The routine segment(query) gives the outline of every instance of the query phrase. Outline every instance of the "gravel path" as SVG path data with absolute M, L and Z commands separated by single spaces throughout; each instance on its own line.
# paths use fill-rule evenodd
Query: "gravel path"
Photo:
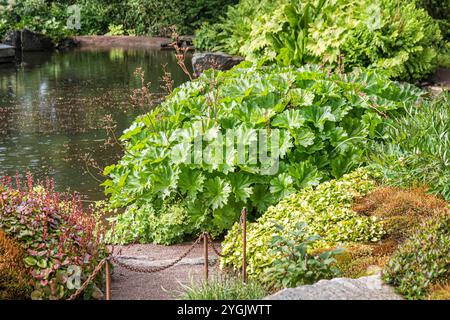
M 111 292 L 113 300 L 154 300 L 177 299 L 183 289 L 182 284 L 189 285 L 194 282 L 202 281 L 204 279 L 203 252 L 203 245 L 199 244 L 180 264 L 163 271 L 149 274 L 133 272 L 119 266 L 115 265 L 112 275 L 112 285 Z M 132 265 L 152 265 L 165 264 L 169 261 L 176 259 L 190 247 L 193 243 L 185 243 L 180 245 L 166 246 L 149 244 L 143 245 L 133 245 L 118 247 L 115 250 L 122 249 L 121 255 L 127 258 L 121 260 Z M 210 277 L 217 271 L 216 267 L 210 266 Z M 209 249 L 209 257 L 214 259 L 215 255 Z M 215 247 L 219 247 L 218 242 Z

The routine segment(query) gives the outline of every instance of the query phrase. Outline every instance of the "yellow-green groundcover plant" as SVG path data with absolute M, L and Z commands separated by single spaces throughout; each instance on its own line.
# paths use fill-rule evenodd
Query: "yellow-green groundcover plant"
M 322 239 L 316 240 L 310 250 L 321 249 L 332 249 L 341 244 L 356 242 L 378 242 L 385 232 L 375 217 L 369 217 L 360 215 L 351 209 L 352 201 L 355 197 L 363 196 L 376 187 L 376 182 L 365 168 L 360 168 L 341 178 L 322 183 L 316 189 L 306 188 L 284 199 L 275 206 L 271 206 L 256 222 L 249 224 L 247 238 L 248 275 L 253 278 L 257 277 L 270 283 L 271 279 L 264 274 L 279 257 L 273 249 L 272 238 L 276 236 L 288 237 L 296 229 L 299 222 L 306 224 L 306 236 L 318 235 Z M 234 250 L 233 254 L 229 257 L 222 259 L 222 266 L 240 269 L 242 262 L 242 246 L 232 247 L 238 227 L 237 223 L 229 232 L 223 243 L 223 252 Z

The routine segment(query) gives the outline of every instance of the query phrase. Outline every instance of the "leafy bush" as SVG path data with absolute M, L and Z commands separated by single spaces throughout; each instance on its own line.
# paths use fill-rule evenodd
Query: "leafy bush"
M 394 285 L 399 292 L 409 299 L 422 299 L 426 297 L 430 289 L 433 285 L 450 281 L 450 262 L 449 258 L 450 238 L 450 217 L 449 213 L 427 220 L 407 242 L 399 248 L 398 252 L 391 259 L 385 269 L 383 275 L 383 279 L 388 283 Z
M 163 244 L 168 244 L 180 242 L 184 239 L 185 235 L 193 232 L 195 228 L 192 224 L 186 208 L 178 204 L 166 204 L 157 212 L 151 203 L 145 203 L 141 206 L 133 205 L 127 208 L 125 212 L 109 219 L 115 226 L 111 239 L 114 243 L 123 244 L 139 242 L 142 243 L 149 243 L 153 242 Z
M 353 15 L 352 20 L 346 24 L 347 18 L 344 11 L 348 9 L 346 3 L 340 15 L 331 14 L 326 18 L 331 20 L 331 28 L 320 24 L 314 26 L 312 34 L 316 36 L 320 34 L 321 38 L 319 42 L 311 44 L 310 49 L 314 54 L 320 56 L 321 60 L 327 62 L 337 61 L 339 54 L 344 56 L 344 63 L 346 67 L 361 66 L 373 66 L 388 71 L 392 77 L 404 80 L 415 80 L 424 78 L 434 71 L 437 65 L 437 48 L 441 44 L 442 38 L 438 25 L 424 10 L 417 9 L 414 4 L 409 1 L 399 0 L 395 1 L 389 0 L 373 1 L 360 1 L 352 11 Z M 346 29 L 337 37 L 341 28 Z
M 450 105 L 449 94 L 444 94 L 436 99 L 429 101 L 425 101 L 418 107 L 406 107 L 406 115 L 390 119 L 382 132 L 384 141 L 373 145 L 371 154 L 372 166 L 381 173 L 385 183 L 398 186 L 404 186 L 408 187 L 425 185 L 431 193 L 443 196 L 446 200 L 450 200 Z
M 108 30 L 110 25 L 118 25 L 123 24 L 123 16 L 127 9 L 127 2 L 115 0 L 114 1 L 108 0 L 81 0 L 76 2 L 80 9 L 81 19 L 80 24 L 81 30 L 73 30 L 74 33 L 85 35 L 104 35 Z
M 438 47 L 442 46 L 442 38 L 438 24 L 424 10 L 416 8 L 414 2 L 403 0 L 365 0 L 361 1 L 341 0 L 332 1 L 328 0 L 285 0 L 262 10 L 246 9 L 247 0 L 234 7 L 230 7 L 226 16 L 227 22 L 220 22 L 212 27 L 204 26 L 198 33 L 200 47 L 207 43 L 209 48 L 219 49 L 232 53 L 238 53 L 253 61 L 261 59 L 270 61 L 275 60 L 285 65 L 294 64 L 298 66 L 307 63 L 323 63 L 335 66 L 340 63 L 348 70 L 356 66 L 373 67 L 387 71 L 393 78 L 405 80 L 415 80 L 424 78 L 436 69 Z M 217 39 L 213 46 L 214 40 L 207 37 L 213 37 Z
M 122 137 L 126 151 L 122 159 L 116 164 L 106 168 L 104 174 L 111 178 L 103 184 L 113 207 L 134 205 L 136 210 L 143 210 L 151 204 L 158 218 L 162 207 L 177 203 L 186 209 L 189 218 L 184 225 L 186 235 L 200 231 L 208 231 L 217 234 L 229 229 L 238 218 L 243 205 L 249 208 L 249 216 L 253 218 L 284 197 L 304 187 L 313 186 L 332 177 L 340 177 L 363 162 L 367 141 L 374 137 L 376 128 L 383 120 L 383 116 L 417 100 L 422 92 L 411 86 L 390 82 L 387 78 L 372 71 L 359 71 L 346 75 L 332 74 L 318 67 L 282 68 L 276 66 L 259 68 L 246 64 L 227 72 L 209 71 L 196 80 L 179 87 L 159 106 L 148 114 L 138 117 Z M 271 154 L 257 157 L 248 150 L 260 143 L 262 152 L 266 141 Z M 237 150 L 244 150 L 243 158 Z M 223 137 L 231 132 L 234 136 Z M 225 150 L 225 155 L 216 150 Z
M 117 25 L 111 24 L 108 27 L 109 32 L 105 35 L 116 36 L 123 36 L 125 33 L 124 27 L 121 23 L 121 25 Z
M 16 1 L 4 8 L 4 12 L 0 16 L 1 19 L 6 23 L 5 27 L 0 28 L 0 39 L 9 30 L 26 28 L 35 31 L 43 33 L 58 41 L 72 34 L 71 30 L 67 29 L 66 25 L 66 21 L 69 15 L 66 10 L 66 6 L 56 2 L 49 3 L 44 0 L 23 0 L 19 1 Z
M 240 49 L 251 37 L 252 25 L 254 21 L 266 13 L 270 13 L 281 4 L 286 1 L 264 0 L 256 2 L 252 0 L 241 0 L 238 4 L 228 7 L 226 13 L 222 16 L 213 24 L 208 22 L 201 25 L 195 34 L 195 45 L 197 49 L 203 50 L 224 51 L 233 54 L 239 54 L 246 55 Z
M 416 0 L 417 5 L 422 8 L 426 9 L 430 16 L 437 20 L 440 24 L 442 33 L 447 40 L 450 40 L 450 2 L 446 1 L 436 0 Z
M 138 34 L 164 34 L 167 29 L 172 26 L 176 27 L 179 33 L 187 33 L 191 34 L 204 22 L 215 20 L 227 5 L 236 3 L 236 0 L 175 0 L 171 1 L 159 0 L 128 0 L 127 3 L 126 15 L 124 19 L 126 27 L 135 29 Z
M 257 221 L 248 225 L 247 237 L 248 249 L 248 272 L 250 277 L 259 278 L 280 256 L 271 240 L 275 236 L 284 236 L 295 242 L 293 231 L 299 222 L 306 223 L 305 231 L 307 236 L 319 235 L 321 239 L 314 242 L 311 249 L 318 249 L 334 247 L 338 244 L 357 242 L 375 242 L 381 239 L 384 232 L 376 218 L 359 215 L 351 209 L 353 198 L 361 196 L 374 189 L 375 183 L 365 169 L 358 169 L 350 174 L 345 175 L 340 179 L 322 183 L 315 189 L 307 188 L 291 195 L 274 206 L 270 207 Z M 242 249 L 239 245 L 235 250 L 232 246 L 237 228 L 236 224 L 229 232 L 223 243 L 223 251 L 233 250 L 233 254 L 229 257 L 222 259 L 222 265 L 238 269 L 242 262 Z M 279 229 L 279 225 L 283 225 L 283 229 Z
M 284 233 L 284 228 L 280 225 L 278 226 L 280 230 L 279 235 L 273 236 L 270 245 L 271 249 L 268 254 L 277 257 L 265 271 L 263 275 L 263 281 L 267 283 L 270 287 L 279 289 L 289 287 L 295 287 L 307 284 L 312 284 L 322 279 L 332 278 L 340 274 L 339 270 L 333 265 L 337 262 L 333 257 L 343 251 L 339 249 L 327 251 L 316 255 L 308 253 L 308 249 L 317 241 L 321 239 L 318 235 L 309 236 L 305 228 L 306 224 L 297 223 L 294 229 L 289 233 Z
M 45 187 L 41 186 L 33 187 L 33 182 L 29 176 L 24 190 L 17 178 L 17 189 L 13 188 L 10 179 L 4 177 L 0 183 L 0 228 L 10 237 L 16 240 L 25 251 L 24 262 L 30 269 L 34 290 L 31 294 L 32 299 L 64 299 L 73 294 L 92 272 L 97 265 L 107 254 L 106 246 L 103 242 L 104 238 L 104 228 L 98 225 L 94 217 L 83 212 L 82 204 L 74 198 L 72 201 L 62 201 L 59 194 L 52 192 L 52 185 L 48 180 Z M 95 284 L 91 284 L 84 294 L 85 299 L 99 293 Z M 101 283 L 101 273 L 96 280 L 97 284 Z M 77 283 L 76 275 L 79 275 L 79 283 Z
M 0 300 L 8 300 L 29 299 L 32 289 L 30 284 L 31 282 L 31 277 L 27 269 L 24 264 L 23 259 L 25 256 L 24 250 L 16 243 L 5 235 L 3 231 L 0 230 Z
M 181 295 L 181 299 L 186 300 L 259 300 L 263 298 L 267 295 L 267 292 L 261 284 L 255 281 L 251 281 L 247 284 L 243 284 L 242 279 L 227 277 L 225 278 L 217 278 L 210 280 L 207 282 L 193 283 L 189 286 L 183 285 L 184 292 Z

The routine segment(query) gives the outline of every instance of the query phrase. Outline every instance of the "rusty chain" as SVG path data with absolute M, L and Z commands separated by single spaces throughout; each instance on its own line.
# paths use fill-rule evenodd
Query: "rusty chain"
M 112 256 L 110 260 L 121 267 L 122 267 L 131 271 L 141 273 L 150 273 L 159 272 L 167 269 L 177 264 L 178 263 L 188 255 L 202 239 L 204 239 L 205 235 L 206 234 L 202 233 L 191 246 L 188 250 L 187 250 L 178 258 L 169 264 L 164 266 L 156 267 L 149 267 L 151 268 L 132 266 L 128 265 L 118 260 L 116 257 Z
M 107 262 L 108 258 L 104 258 L 104 259 L 100 261 L 100 262 L 94 270 L 88 277 L 80 288 L 79 288 L 66 300 L 75 300 L 87 287 L 95 278 L 102 268 L 106 262 Z
M 222 253 L 218 251 L 213 242 L 213 240 L 210 234 L 208 233 L 206 234 L 209 240 L 209 244 L 212 249 L 219 257 L 224 258 L 229 257 L 234 251 L 235 246 L 236 248 L 237 241 L 241 232 L 243 220 L 243 215 L 242 212 L 239 221 L 237 232 L 236 231 L 235 237 L 231 246 L 228 253 Z
M 224 258 L 230 256 L 233 252 L 242 229 L 243 219 L 243 214 L 241 213 L 237 231 L 229 252 L 225 254 L 218 251 L 214 244 L 211 236 L 208 232 L 204 232 L 200 234 L 193 244 L 179 257 L 168 265 L 157 267 L 151 267 L 151 268 L 131 266 L 124 263 L 118 260 L 118 256 L 111 255 L 111 256 L 103 259 L 88 277 L 80 288 L 75 291 L 67 300 L 75 300 L 87 287 L 95 278 L 105 264 L 110 261 L 124 268 L 134 272 L 143 273 L 153 273 L 162 271 L 168 269 L 172 267 L 178 263 L 183 259 L 199 244 L 201 240 L 207 239 L 210 247 L 218 256 Z

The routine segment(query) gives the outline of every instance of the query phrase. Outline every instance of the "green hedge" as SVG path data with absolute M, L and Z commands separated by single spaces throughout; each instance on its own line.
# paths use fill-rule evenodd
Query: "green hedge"
M 82 0 L 76 1 L 66 0 L 53 1 L 37 0 L 16 0 L 12 6 L 8 6 L 0 0 L 0 38 L 2 38 L 5 32 L 12 29 L 26 28 L 47 34 L 57 41 L 65 37 L 76 34 L 87 35 L 102 35 L 107 33 L 111 27 L 123 26 L 124 34 L 137 35 L 170 35 L 169 27 L 175 26 L 180 34 L 193 34 L 194 30 L 199 27 L 202 22 L 215 20 L 228 5 L 236 3 L 236 0 L 175 0 L 171 1 L 159 0 L 128 0 L 124 1 L 114 0 Z M 78 5 L 81 11 L 81 30 L 69 29 L 65 26 L 70 15 L 66 8 L 74 4 Z

